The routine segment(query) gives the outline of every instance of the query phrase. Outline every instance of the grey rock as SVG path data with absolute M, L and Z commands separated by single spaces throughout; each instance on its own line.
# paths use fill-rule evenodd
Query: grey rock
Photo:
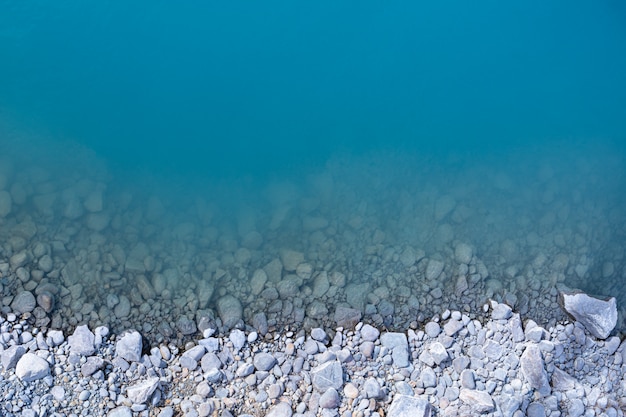
M 568 416 L 571 417 L 578 417 L 582 416 L 585 412 L 585 407 L 582 401 L 583 400 L 576 398 L 578 399 L 572 399 L 567 410 L 568 410 Z
M 291 407 L 288 403 L 282 401 L 271 407 L 265 417 L 291 417 L 293 414 Z
M 236 375 L 239 377 L 245 377 L 252 374 L 254 371 L 254 365 L 253 365 L 249 363 L 246 363 L 241 365 L 237 368 Z
M 514 414 L 520 407 L 522 403 L 522 400 L 519 395 L 501 394 L 497 399 L 499 407 L 502 412 L 503 417 L 512 417 Z
M 0 353 L 0 360 L 4 369 L 9 370 L 15 367 L 19 360 L 24 354 L 26 350 L 23 346 L 19 345 L 11 346 Z
M 488 392 L 468 389 L 461 389 L 459 397 L 463 402 L 467 404 L 475 411 L 479 413 L 485 413 L 493 411 L 495 409 L 495 405 L 492 398 Z
M 131 386 L 127 388 L 127 398 L 135 404 L 142 404 L 147 402 L 150 397 L 155 391 L 159 385 L 159 378 L 153 377 L 146 380 Z
M 104 360 L 100 357 L 96 356 L 88 357 L 84 364 L 81 367 L 81 374 L 86 377 L 92 375 L 104 367 Z
M 312 339 L 320 342 L 325 343 L 329 340 L 328 339 L 326 332 L 321 328 L 315 328 L 311 329 L 311 337 Z
M 424 330 L 427 335 L 432 338 L 434 338 L 438 336 L 441 331 L 441 328 L 439 324 L 435 322 L 428 322 L 425 326 Z
M 552 374 L 551 379 L 553 389 L 557 391 L 563 392 L 571 390 L 575 388 L 577 384 L 577 380 L 564 371 L 560 369 L 555 367 Z
M 427 282 L 431 282 L 435 280 L 439 277 L 443 270 L 445 265 L 442 261 L 433 259 L 429 259 L 427 265 L 425 274 Z
M 366 380 L 363 386 L 365 393 L 365 397 L 368 398 L 380 399 L 384 397 L 384 392 L 382 389 L 380 384 L 375 378 L 371 377 Z
M 141 335 L 138 331 L 131 330 L 125 334 L 118 340 L 116 344 L 115 351 L 116 356 L 124 359 L 128 361 L 139 361 L 141 358 L 142 346 L 143 348 Z
M 114 312 L 115 316 L 119 319 L 123 319 L 129 316 L 131 311 L 131 305 L 130 301 L 127 297 L 123 295 L 119 297 L 119 301 L 118 303 L 114 308 Z
M 255 314 L 252 319 L 252 325 L 262 337 L 263 336 L 268 332 L 268 326 L 267 319 L 265 313 L 261 312 Z
M 326 390 L 320 397 L 319 402 L 319 407 L 326 409 L 331 409 L 335 408 L 339 406 L 341 402 L 337 389 L 331 387 Z
M 277 362 L 275 358 L 269 353 L 262 352 L 255 355 L 253 359 L 253 364 L 256 369 L 260 371 L 268 371 L 272 369 Z
M 523 374 L 526 380 L 532 388 L 538 390 L 541 395 L 548 395 L 550 392 L 550 388 L 543 358 L 540 350 L 536 345 L 532 344 L 526 347 L 520 359 L 520 366 Z
M 513 342 L 518 343 L 524 341 L 525 337 L 520 316 L 518 313 L 514 313 L 507 324 L 510 330 L 512 337 Z
M 245 345 L 246 341 L 246 337 L 244 332 L 238 329 L 235 329 L 230 332 L 229 339 L 233 344 L 233 346 L 237 351 L 239 350 Z
M 345 287 L 346 299 L 348 304 L 355 309 L 362 311 L 365 306 L 366 299 L 370 291 L 370 286 L 367 282 L 362 284 L 350 284 Z
M 460 376 L 461 384 L 462 387 L 468 389 L 472 389 L 472 390 L 476 388 L 474 372 L 469 369 L 465 369 L 461 372 Z
M 494 360 L 498 360 L 502 356 L 503 350 L 502 346 L 498 343 L 493 341 L 494 340 L 487 340 L 483 348 L 483 350 L 485 354 L 489 359 Z
M 380 334 L 380 331 L 374 327 L 368 324 L 364 324 L 366 325 L 363 325 L 360 331 L 361 339 L 365 341 L 368 341 L 373 342 L 377 340 Z
M 494 307 L 492 311 L 491 318 L 494 320 L 505 320 L 509 319 L 512 315 L 512 311 L 511 307 L 503 303 L 499 303 L 494 306 Z
M 182 355 L 179 359 L 179 363 L 181 367 L 186 368 L 191 371 L 195 370 L 197 368 L 198 364 L 197 360 L 196 360 L 189 356 Z
M 437 365 L 443 362 L 449 358 L 449 356 L 445 348 L 440 342 L 435 342 L 430 345 L 429 350 L 431 356 Z
M 546 411 L 544 405 L 540 403 L 534 402 L 528 405 L 526 412 L 527 417 L 546 417 Z
M 323 393 L 329 388 L 333 388 L 339 390 L 343 384 L 343 370 L 340 363 L 337 361 L 330 361 L 314 368 L 311 372 L 311 377 L 313 386 L 318 392 Z
M 49 375 L 50 375 L 50 365 L 46 360 L 33 353 L 28 352 L 23 355 L 16 364 L 15 375 L 21 380 L 25 382 L 29 382 L 41 379 Z
M 405 395 L 400 395 L 396 394 L 394 397 L 387 413 L 387 417 L 431 417 L 432 408 L 430 404 L 427 400 Z
M 335 322 L 337 323 L 337 327 L 342 327 L 345 329 L 351 329 L 355 327 L 357 323 L 361 320 L 362 315 L 361 311 L 353 308 L 339 306 L 335 309 L 334 318 Z
M 57 346 L 61 345 L 64 341 L 65 339 L 62 331 L 58 330 L 48 330 L 47 335 L 50 339 L 53 345 L 53 346 Z
M 107 417 L 132 417 L 133 414 L 130 408 L 126 406 L 120 406 L 111 410 L 107 415 Z
M 162 408 L 157 417 L 173 417 L 174 415 L 174 410 L 172 407 L 168 406 Z
M 616 352 L 620 345 L 620 338 L 616 336 L 614 336 L 605 341 L 604 347 L 604 351 L 605 349 L 607 355 L 611 356 L 612 355 Z
M 590 334 L 599 339 L 606 339 L 617 324 L 617 312 L 616 299 L 612 297 L 606 300 L 601 300 L 587 295 L 583 293 L 577 293 L 561 291 L 559 298 L 560 304 L 564 310 L 584 326 Z
M 222 366 L 222 362 L 216 354 L 212 352 L 209 352 L 203 356 L 201 362 L 201 366 L 204 373 L 206 373 L 213 369 L 220 369 Z
M 420 374 L 420 379 L 424 388 L 434 387 L 437 386 L 437 377 L 433 369 L 429 367 L 425 367 Z
M 185 316 L 181 316 L 176 322 L 176 328 L 185 336 L 193 334 L 198 330 L 194 321 Z
M 397 333 L 389 332 L 381 335 L 380 340 L 382 345 L 391 350 L 394 364 L 399 367 L 405 367 L 409 366 L 409 356 L 408 341 L 406 335 L 403 333 Z
M 243 311 L 241 303 L 238 299 L 231 295 L 226 295 L 217 300 L 217 310 L 223 324 L 227 328 L 231 328 L 235 326 L 242 318 Z M 260 329 L 256 329 L 260 332 L 261 333 Z
M 444 326 L 444 331 L 447 336 L 453 336 L 460 330 L 464 327 L 462 321 L 458 320 L 450 319 Z
M 456 358 L 452 361 L 452 362 L 454 370 L 458 373 L 460 373 L 470 365 L 470 360 L 468 357 L 464 356 L 460 356 Z
M 186 356 L 192 358 L 193 360 L 198 361 L 205 355 L 206 351 L 206 350 L 205 346 L 201 345 L 196 345 L 185 351 L 182 356 Z
M 29 313 L 33 311 L 37 305 L 35 296 L 29 291 L 22 291 L 16 295 L 11 304 L 11 308 L 16 314 L 20 314 Z
M 95 353 L 95 345 L 94 347 L 95 335 L 89 329 L 87 325 L 82 325 L 77 327 L 72 335 L 68 337 L 68 343 L 70 348 L 70 352 L 78 355 L 89 356 Z

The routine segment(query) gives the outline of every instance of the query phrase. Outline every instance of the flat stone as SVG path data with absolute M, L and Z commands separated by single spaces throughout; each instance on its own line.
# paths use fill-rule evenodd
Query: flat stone
M 81 374 L 86 377 L 92 375 L 104 367 L 104 360 L 100 357 L 96 356 L 92 356 L 87 358 L 86 362 L 81 366 Z
M 472 370 L 468 369 L 464 369 L 461 373 L 460 375 L 461 385 L 463 388 L 470 389 L 474 390 L 476 386 L 475 383 L 475 378 L 474 373 Z
M 50 375 L 50 364 L 44 359 L 31 352 L 28 352 L 23 355 L 16 364 L 15 375 L 21 380 L 25 382 L 29 382 L 41 379 L 49 375 Z
M 479 413 L 487 413 L 492 411 L 495 409 L 495 405 L 491 396 L 488 392 L 468 389 L 461 389 L 459 397 L 463 402 L 467 404 L 475 411 Z
M 617 311 L 616 300 L 613 296 L 606 300 L 602 300 L 595 298 L 583 293 L 577 293 L 561 291 L 559 295 L 559 303 L 565 311 L 583 325 L 588 332 L 598 339 L 606 339 L 615 327 L 617 323 Z
M 147 402 L 150 397 L 155 391 L 159 385 L 159 378 L 153 377 L 146 380 L 131 386 L 127 388 L 127 398 L 135 404 L 142 404 Z
M 311 371 L 311 377 L 313 386 L 318 392 L 323 393 L 329 388 L 333 388 L 339 390 L 343 385 L 343 370 L 339 361 L 333 360 L 335 361 L 330 361 L 316 367 Z
M 140 333 L 136 331 L 132 330 L 123 335 L 116 343 L 115 352 L 116 356 L 124 359 L 128 361 L 140 361 L 143 344 L 142 346 L 142 337 Z
M 552 386 L 554 390 L 561 392 L 565 392 L 574 389 L 578 383 L 576 379 L 568 374 L 568 373 L 560 369 L 555 367 L 551 377 Z
M 386 415 L 389 417 L 431 417 L 432 407 L 427 400 L 410 396 L 396 394 L 394 397 Z
M 526 412 L 527 417 L 546 417 L 546 412 L 545 407 L 542 403 L 533 402 L 528 405 Z
M 427 264 L 426 273 L 425 272 L 427 283 L 435 280 L 439 277 L 443 270 L 445 265 L 442 261 L 433 259 L 429 259 Z
M 230 332 L 229 339 L 233 344 L 233 346 L 237 351 L 241 349 L 245 344 L 246 342 L 246 338 L 245 334 L 242 330 L 236 329 L 235 329 Z
M 95 354 L 95 335 L 89 329 L 87 325 L 82 325 L 77 327 L 72 335 L 68 337 L 68 341 L 70 352 L 78 355 L 89 356 Z
M 551 390 L 548 382 L 548 378 L 543 358 L 540 350 L 536 345 L 532 344 L 527 346 L 520 359 L 521 370 L 526 380 L 532 388 L 538 390 L 541 395 L 548 395 Z

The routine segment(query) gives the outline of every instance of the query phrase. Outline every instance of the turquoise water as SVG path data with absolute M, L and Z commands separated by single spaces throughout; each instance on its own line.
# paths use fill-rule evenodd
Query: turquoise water
M 481 288 L 487 295 L 523 292 L 527 281 L 563 282 L 603 295 L 623 296 L 626 230 L 626 7 L 617 1 L 434 2 L 316 2 L 312 4 L 285 1 L 175 4 L 163 1 L 110 4 L 79 1 L 34 2 L 0 1 L 0 150 L 3 155 L 0 188 L 11 195 L 12 207 L 1 223 L 6 238 L 15 224 L 31 219 L 48 241 L 65 240 L 68 251 L 58 256 L 56 269 L 72 257 L 84 261 L 90 245 L 122 246 L 128 254 L 140 243 L 151 244 L 148 252 L 164 270 L 174 267 L 215 284 L 214 300 L 233 291 L 233 282 L 245 281 L 286 247 L 302 252 L 317 272 L 369 275 L 410 246 L 432 258 L 448 259 L 458 242 L 468 243 L 492 273 Z M 88 259 L 93 271 L 115 270 L 100 254 Z M 247 317 L 258 307 L 249 292 L 240 296 Z M 222 268 L 232 274 L 232 283 L 219 284 L 217 274 Z M 304 280 L 297 289 L 308 297 L 315 287 Z M 5 260 L 21 248 L 17 244 L 3 248 Z M 250 232 L 260 233 L 263 244 L 250 245 Z M 100 214 L 107 219 L 102 229 L 91 224 Z M 557 263 L 559 254 L 569 258 L 565 266 L 543 267 Z M 121 286 L 132 290 L 135 277 L 131 274 Z M 160 270 L 144 270 L 150 281 Z M 105 298 L 108 288 L 91 290 Z M 403 286 L 420 286 L 409 279 Z

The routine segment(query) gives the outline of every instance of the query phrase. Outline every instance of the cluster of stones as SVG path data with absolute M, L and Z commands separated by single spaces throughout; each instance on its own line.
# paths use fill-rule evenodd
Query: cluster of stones
M 320 328 L 275 336 L 271 341 L 260 339 L 257 330 L 233 330 L 225 337 L 215 337 L 212 329 L 207 329 L 202 339 L 190 342 L 182 352 L 172 345 L 146 346 L 140 333 L 133 330 L 113 336 L 105 326 L 91 329 L 81 324 L 66 339 L 61 331 L 38 332 L 12 313 L 1 322 L 0 381 L 2 415 L 19 416 L 98 415 L 112 417 L 143 415 L 171 416 L 178 412 L 187 417 L 212 415 L 216 412 L 226 415 L 311 416 L 317 415 L 417 417 L 478 415 L 531 416 L 623 416 L 626 394 L 626 345 L 614 336 L 601 340 L 591 335 L 581 321 L 560 324 L 548 331 L 530 320 L 523 325 L 520 316 L 508 306 L 494 301 L 484 306 L 491 318 L 484 324 L 458 311 L 445 311 L 419 331 L 383 332 L 368 324 L 358 323 L 354 329 L 339 328 L 329 333 Z

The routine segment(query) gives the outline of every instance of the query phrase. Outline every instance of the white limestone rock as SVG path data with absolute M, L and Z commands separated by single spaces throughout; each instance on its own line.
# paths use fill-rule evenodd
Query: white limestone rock
M 590 334 L 599 339 L 607 339 L 617 323 L 617 311 L 616 300 L 613 296 L 606 300 L 602 300 L 590 296 L 581 292 L 576 292 L 560 291 L 559 302 L 565 311 L 584 326 Z
M 46 360 L 33 353 L 29 352 L 22 356 L 17 363 L 15 371 L 16 376 L 21 380 L 25 382 L 30 382 L 41 379 L 49 375 L 50 375 L 50 365 Z

